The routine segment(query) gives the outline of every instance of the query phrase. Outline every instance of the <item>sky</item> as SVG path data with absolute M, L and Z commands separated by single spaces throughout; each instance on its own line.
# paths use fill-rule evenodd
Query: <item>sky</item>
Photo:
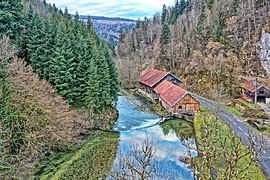
M 113 17 L 117 17 L 128 18 L 137 20 L 139 18 L 143 19 L 145 17 L 152 17 L 154 13 L 162 10 L 163 3 L 169 6 L 173 5 L 175 0 L 47 0 L 45 1 L 52 4 L 55 3 L 57 7 L 63 9 L 67 6 L 69 13 L 74 14 L 77 10 L 80 15 L 102 16 Z

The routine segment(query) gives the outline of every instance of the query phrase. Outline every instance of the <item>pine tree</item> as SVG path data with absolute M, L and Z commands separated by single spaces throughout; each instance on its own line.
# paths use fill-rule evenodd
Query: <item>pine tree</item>
M 212 41 L 216 42 L 220 42 L 222 34 L 222 30 L 224 21 L 223 21 L 222 17 L 223 17 L 220 13 L 219 16 L 215 23 L 211 33 L 211 37 Z
M 112 98 L 112 102 L 116 103 L 118 99 L 119 86 L 119 82 L 118 79 L 116 66 L 113 60 L 111 55 L 109 53 L 108 47 L 105 46 L 105 58 L 109 67 L 110 83 L 110 97 Z
M 211 11 L 214 1 L 214 0 L 207 0 L 207 6 Z
M 87 23 L 87 30 L 92 31 L 93 29 L 93 24 L 91 18 L 91 16 L 88 16 Z
M 43 74 L 42 78 L 48 80 L 49 78 L 50 69 L 52 57 L 54 51 L 55 45 L 56 42 L 55 42 L 57 31 L 56 23 L 54 21 L 51 25 L 49 21 L 45 21 L 45 30 L 46 34 L 45 38 L 46 40 L 44 54 L 40 55 L 41 62 L 44 64 L 43 67 Z
M 98 71 L 100 75 L 101 80 L 100 83 L 100 97 L 102 104 L 103 107 L 109 106 L 112 101 L 110 94 L 111 90 L 110 83 L 111 79 L 110 78 L 110 72 L 109 68 L 110 68 L 105 58 L 104 52 L 103 51 L 98 53 L 98 59 L 97 63 L 98 67 Z M 102 48 L 101 46 L 100 48 Z
M 165 46 L 169 44 L 171 40 L 171 36 L 169 26 L 166 22 L 163 26 L 162 31 L 160 37 L 160 42 L 161 46 Z
M 74 87 L 72 82 L 74 78 L 77 78 L 74 74 L 74 69 L 75 71 L 76 64 L 74 64 L 74 59 L 71 40 L 70 39 L 68 35 L 68 31 L 65 26 L 63 26 L 63 25 L 59 27 L 57 32 L 55 49 L 53 54 L 52 61 L 50 67 L 51 72 L 50 73 L 49 78 L 50 82 L 54 84 L 55 87 L 61 96 L 63 96 L 68 102 L 72 104 L 73 103 L 76 96 L 76 95 L 73 90 Z M 65 27 L 65 30 L 61 29 Z
M 136 29 L 139 29 L 141 26 L 141 21 L 139 17 L 137 21 L 136 22 L 136 26 L 135 24 Z
M 40 20 L 36 15 L 34 19 L 33 20 L 33 25 L 30 31 L 27 44 L 27 49 L 29 57 L 29 59 L 28 59 L 32 66 L 34 70 L 41 78 L 45 78 L 46 77 L 44 73 L 45 65 L 46 61 L 47 63 L 47 58 L 45 55 L 45 50 L 47 49 L 47 45 L 48 41 L 47 37 L 46 26 L 45 22 Z
M 66 6 L 63 14 L 64 18 L 65 18 L 69 20 L 71 19 L 71 16 L 68 11 L 67 7 Z M 61 13 L 61 12 L 60 11 L 60 13 Z
M 78 12 L 72 19 L 66 7 L 64 13 L 53 5 L 48 5 L 48 10 L 52 12 L 52 16 L 44 18 L 42 13 L 37 12 L 36 6 L 30 7 L 25 18 L 25 27 L 19 42 L 21 48 L 20 53 L 20 57 L 25 58 L 31 65 L 40 78 L 46 79 L 53 84 L 59 94 L 65 98 L 72 105 L 77 106 L 88 105 L 88 102 L 96 102 L 94 109 L 99 111 L 117 101 L 119 83 L 117 77 L 117 72 L 108 47 L 99 38 L 93 29 L 93 24 L 89 15 L 87 25 L 80 21 Z M 89 84 L 97 87 L 98 93 L 89 93 Z M 97 100 L 90 101 L 90 96 Z M 147 28 L 147 23 L 145 23 L 145 28 Z M 46 5 L 41 3 L 42 6 Z M 93 67 L 90 67 L 92 63 Z M 97 96 L 92 95 L 97 94 Z
M 8 37 L 14 41 L 15 41 L 17 37 L 20 33 L 22 29 L 22 22 L 23 16 L 22 18 L 23 10 L 21 0 L 1 0 L 0 3 L 0 37 L 4 36 L 2 35 L 7 35 Z
M 100 84 L 102 80 L 99 73 L 98 68 L 95 57 L 92 57 L 90 63 L 89 70 L 88 68 L 88 73 L 87 90 L 85 98 L 85 105 L 88 109 L 92 109 L 94 112 L 98 112 L 101 110 L 102 106 L 101 98 L 100 98 L 102 95 L 100 89 Z
M 202 6 L 200 15 L 198 21 L 196 29 L 197 33 L 198 36 L 203 38 L 203 34 L 202 33 L 204 26 L 204 22 L 206 18 L 205 11 L 205 5 L 203 4 Z
M 162 31 L 160 37 L 160 58 L 164 65 L 165 64 L 169 65 L 169 59 L 167 55 L 167 47 L 168 49 L 167 44 L 168 46 L 171 41 L 171 36 L 169 27 L 167 23 L 166 22 L 163 26 Z
M 166 22 L 167 18 L 168 11 L 166 5 L 164 4 L 163 6 L 161 20 L 162 24 L 164 24 Z
M 239 3 L 239 0 L 233 0 L 231 10 L 231 15 L 233 16 L 237 15 L 237 9 L 239 5 L 240 1 Z

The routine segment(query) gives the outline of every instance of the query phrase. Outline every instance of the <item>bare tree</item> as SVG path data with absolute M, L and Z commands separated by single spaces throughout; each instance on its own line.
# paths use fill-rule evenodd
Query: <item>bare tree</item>
M 144 180 L 151 179 L 153 178 L 153 174 L 156 172 L 156 168 L 154 160 L 154 155 L 156 151 L 153 142 L 150 138 L 149 139 L 148 133 L 142 144 L 136 144 L 132 146 L 131 151 L 125 154 L 118 159 L 118 163 L 116 165 L 113 169 L 111 176 L 114 179 L 121 179 L 125 180 L 132 179 L 137 179 Z
M 249 133 L 248 142 L 249 145 L 246 148 L 234 133 L 229 132 L 229 128 L 225 129 L 221 129 L 221 122 L 215 114 L 211 114 L 207 112 L 200 117 L 201 122 L 202 120 L 204 124 L 196 129 L 200 132 L 197 136 L 197 148 L 187 142 L 185 145 L 188 149 L 188 153 L 180 159 L 189 159 L 190 166 L 194 174 L 195 179 L 246 179 L 251 172 L 250 171 L 251 166 L 255 166 L 258 157 L 263 150 L 263 140 L 256 137 Z M 197 151 L 199 157 L 195 158 L 191 156 L 191 151 Z M 243 166 L 243 161 L 245 163 Z

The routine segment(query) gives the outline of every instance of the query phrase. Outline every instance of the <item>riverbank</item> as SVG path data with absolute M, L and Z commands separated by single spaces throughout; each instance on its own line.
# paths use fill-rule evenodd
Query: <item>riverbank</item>
M 68 152 L 58 153 L 53 157 L 47 160 L 47 163 L 37 169 L 35 173 L 35 179 L 45 180 L 48 179 L 85 179 L 86 177 L 89 179 L 99 179 L 100 177 L 105 178 L 110 171 L 115 158 L 118 141 L 119 135 L 118 133 L 98 131 L 94 131 L 89 138 L 85 139 L 80 146 L 76 149 L 72 151 Z
M 122 93 L 130 99 L 130 98 L 134 98 L 134 96 L 140 99 L 141 103 L 137 104 L 139 103 L 136 104 L 138 108 L 144 111 L 145 111 L 156 114 L 160 116 L 166 116 L 167 114 L 166 110 L 157 103 L 153 103 L 152 100 L 148 97 L 138 92 L 139 91 L 135 88 L 131 89 L 121 89 L 121 93 Z
M 94 114 L 89 111 L 85 109 L 78 109 L 77 111 L 80 117 L 81 117 L 78 121 L 79 126 L 77 126 L 78 136 L 74 137 L 73 142 L 69 149 L 62 151 L 56 151 L 45 157 L 39 160 L 39 166 L 34 170 L 33 175 L 33 179 L 73 179 L 74 174 L 77 177 L 88 177 L 91 179 L 97 179 L 101 176 L 105 176 L 111 168 L 115 155 L 119 137 L 119 133 L 111 131 L 112 126 L 115 124 L 119 114 L 115 107 L 111 107 L 98 114 Z
M 207 177 L 211 174 L 217 177 L 221 177 L 242 178 L 248 179 L 265 180 L 266 178 L 263 172 L 255 161 L 251 156 L 248 149 L 241 142 L 229 128 L 228 126 L 223 123 L 220 119 L 215 117 L 213 113 L 208 110 L 203 109 L 203 111 L 196 114 L 194 121 L 194 128 L 196 140 L 197 147 L 199 156 L 194 159 L 197 164 L 197 171 L 200 177 Z

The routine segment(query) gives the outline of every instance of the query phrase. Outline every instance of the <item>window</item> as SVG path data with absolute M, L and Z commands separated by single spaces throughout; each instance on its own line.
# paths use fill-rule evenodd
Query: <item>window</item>
M 264 94 L 264 90 L 260 90 L 259 93 L 260 94 Z
M 182 110 L 182 106 L 179 106 L 179 110 Z

